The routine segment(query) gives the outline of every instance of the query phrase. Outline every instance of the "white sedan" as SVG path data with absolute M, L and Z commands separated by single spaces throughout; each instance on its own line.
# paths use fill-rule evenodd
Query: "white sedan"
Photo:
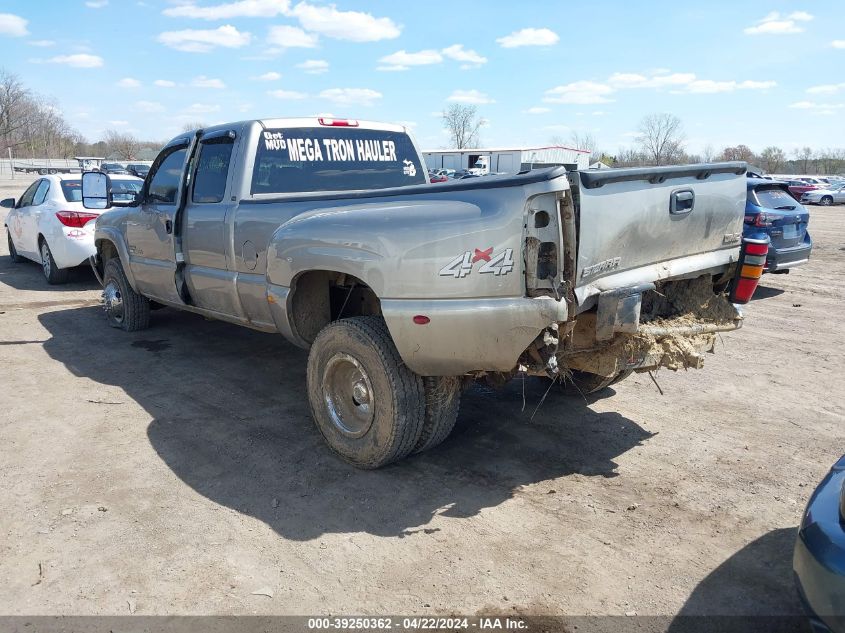
M 68 269 L 82 264 L 95 253 L 94 238 L 94 221 L 103 211 L 84 209 L 81 199 L 81 174 L 68 174 L 64 175 L 46 175 L 34 181 L 17 202 L 13 199 L 3 200 L 0 205 L 11 208 L 6 219 L 9 253 L 13 262 L 22 262 L 25 258 L 40 263 L 48 284 L 62 284 L 68 279 Z M 143 185 L 143 180 L 131 176 L 111 175 L 113 199 L 118 200 L 131 200 Z

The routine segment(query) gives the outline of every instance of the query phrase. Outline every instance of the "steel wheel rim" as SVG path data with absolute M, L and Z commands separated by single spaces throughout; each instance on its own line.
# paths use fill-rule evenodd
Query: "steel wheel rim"
M 830 206 L 832 202 L 829 198 L 826 197 L 821 200 L 821 204 L 824 206 Z
M 359 438 L 366 434 L 373 424 L 375 404 L 372 384 L 367 373 L 357 359 L 347 354 L 337 353 L 327 362 L 323 375 L 323 395 L 327 410 L 334 426 L 345 436 L 352 438 Z
M 49 279 L 51 271 L 51 267 L 50 256 L 49 248 L 46 242 L 43 242 L 41 246 L 41 258 L 42 268 L 45 276 Z
M 104 305 L 104 309 L 108 315 L 118 323 L 122 323 L 124 319 L 124 306 L 120 288 L 116 282 L 112 280 L 106 284 L 103 293 Z

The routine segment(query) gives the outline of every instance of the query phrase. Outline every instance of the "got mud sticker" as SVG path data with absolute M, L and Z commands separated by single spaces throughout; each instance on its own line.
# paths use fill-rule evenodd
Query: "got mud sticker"
M 262 141 L 266 151 L 286 153 L 288 161 L 293 163 L 298 162 L 400 163 L 396 153 L 396 144 L 393 140 L 358 138 L 317 138 L 306 136 L 291 136 L 291 131 L 275 131 L 267 130 L 262 133 Z M 403 174 L 411 177 L 416 176 L 417 170 L 413 160 L 401 160 Z

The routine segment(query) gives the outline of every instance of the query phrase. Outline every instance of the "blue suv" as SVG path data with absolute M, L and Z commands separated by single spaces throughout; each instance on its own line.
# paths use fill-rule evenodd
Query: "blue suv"
M 764 272 L 779 273 L 788 273 L 790 268 L 808 262 L 812 248 L 812 241 L 807 231 L 809 212 L 790 194 L 787 183 L 760 178 L 748 177 L 747 182 L 747 196 L 743 236 L 747 238 L 770 239 L 770 245 L 765 265 Z

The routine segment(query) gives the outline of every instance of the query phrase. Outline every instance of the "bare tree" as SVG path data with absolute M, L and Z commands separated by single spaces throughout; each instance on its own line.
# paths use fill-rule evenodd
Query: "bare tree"
M 441 115 L 444 128 L 449 134 L 451 147 L 458 149 L 476 147 L 480 144 L 479 135 L 479 129 L 485 122 L 478 114 L 477 107 L 473 105 L 451 104 Z
M 781 148 L 774 146 L 768 146 L 760 154 L 761 165 L 768 173 L 775 173 L 779 171 L 785 160 L 785 154 Z
M 620 148 L 615 158 L 615 166 L 621 167 L 642 166 L 646 161 L 644 155 L 640 152 L 633 148 Z
M 590 163 L 600 160 L 603 155 L 603 152 L 599 151 L 597 142 L 594 136 L 588 132 L 581 133 L 574 130 L 570 135 L 567 144 L 576 149 L 589 150 L 590 152 Z M 555 143 L 559 145 L 564 143 Z
M 712 162 L 715 158 L 715 152 L 714 148 L 712 144 L 706 144 L 702 150 L 702 155 L 701 155 L 703 162 L 707 163 Z
M 115 130 L 107 130 L 104 135 L 104 141 L 109 152 L 124 160 L 134 160 L 136 157 L 141 145 L 137 138 L 133 135 L 128 133 L 119 132 Z
M 756 158 L 753 151 L 748 147 L 743 144 L 736 145 L 738 146 L 724 148 L 722 152 L 721 159 L 727 161 L 744 161 L 748 163 L 752 163 L 756 161 Z
M 684 140 L 681 120 L 675 116 L 667 113 L 646 115 L 641 121 L 639 127 L 640 135 L 637 140 L 649 162 L 658 165 L 670 164 L 680 158 L 683 152 Z
M 199 129 L 204 129 L 208 125 L 201 122 L 195 122 L 197 121 L 191 122 L 190 121 L 185 123 L 182 127 L 181 132 L 192 132 Z
M 809 164 L 813 154 L 812 148 L 806 146 L 796 151 L 796 158 L 802 168 L 800 170 L 803 175 L 809 172 Z

